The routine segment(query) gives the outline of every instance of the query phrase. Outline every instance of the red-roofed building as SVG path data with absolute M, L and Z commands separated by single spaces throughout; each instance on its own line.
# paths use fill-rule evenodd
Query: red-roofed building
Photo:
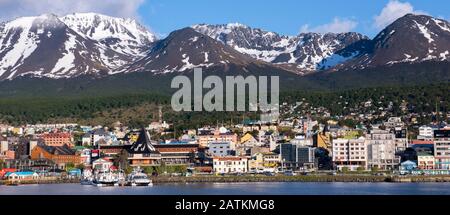
M 0 179 L 4 177 L 8 172 L 16 172 L 17 170 L 18 169 L 9 168 L 5 168 L 1 170 L 0 171 Z
M 410 145 L 432 145 L 434 144 L 433 140 L 412 140 L 410 143 Z

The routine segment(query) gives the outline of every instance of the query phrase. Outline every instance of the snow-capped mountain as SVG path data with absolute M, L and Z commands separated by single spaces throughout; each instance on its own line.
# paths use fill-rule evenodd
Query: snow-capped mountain
M 325 34 L 313 33 L 302 33 L 296 36 L 290 36 L 280 35 L 274 32 L 265 31 L 257 28 L 251 28 L 245 25 L 237 23 L 222 25 L 209 25 L 203 24 L 191 26 L 197 31 L 232 47 L 239 52 L 247 54 L 257 59 L 272 63 L 281 64 L 294 64 L 299 69 L 306 71 L 313 71 L 319 69 L 331 67 L 340 62 L 349 58 L 349 56 L 334 55 L 336 52 L 351 44 L 363 39 L 368 39 L 367 37 L 357 33 L 329 33 Z
M 247 55 L 243 54 L 224 44 L 198 32 L 191 28 L 184 28 L 173 32 L 166 38 L 156 42 L 147 56 L 131 64 L 126 66 L 119 71 L 127 73 L 131 72 L 146 71 L 158 74 L 177 72 L 187 72 L 197 67 L 201 67 L 206 70 L 213 68 L 222 67 L 221 71 L 226 72 L 226 68 L 232 65 L 244 67 L 251 64 L 258 65 L 268 65 L 270 64 L 254 59 Z
M 69 78 L 84 74 L 92 74 L 96 75 L 100 72 L 107 73 L 134 60 L 148 50 L 149 44 L 154 40 L 154 36 L 148 32 L 136 30 L 139 25 L 134 22 L 125 19 L 121 25 L 116 19 L 115 26 L 108 30 L 118 32 L 109 36 L 104 26 L 108 26 L 109 21 L 99 19 L 95 21 L 98 28 L 90 28 L 91 34 L 84 34 L 80 32 L 81 27 L 75 29 L 75 26 L 83 26 L 81 20 L 75 18 L 77 14 L 61 18 L 49 13 L 35 17 L 23 17 L 2 24 L 0 28 L 0 80 L 11 79 L 20 76 L 25 76 L 59 78 Z M 97 35 L 93 32 L 102 32 L 104 36 Z M 75 25 L 75 20 L 80 21 L 79 25 Z M 86 17 L 86 14 L 80 14 L 79 17 Z M 128 23 L 127 31 L 123 30 Z M 134 38 L 135 43 L 129 38 Z M 122 35 L 128 35 L 128 38 Z
M 150 32 L 134 20 L 117 18 L 91 13 L 78 13 L 60 17 L 50 14 L 33 17 L 24 17 L 0 24 L 0 80 L 12 79 L 22 76 L 58 78 L 71 78 L 85 74 L 94 75 L 112 75 L 118 73 L 126 73 L 147 71 L 157 74 L 189 71 L 195 67 L 202 67 L 206 70 L 229 71 L 233 69 L 246 72 L 251 68 L 264 68 L 262 70 L 287 71 L 302 75 L 320 70 L 337 70 L 360 69 L 405 63 L 409 64 L 427 61 L 450 61 L 450 25 L 447 21 L 427 16 L 409 14 L 397 20 L 383 30 L 373 40 L 355 32 L 343 33 L 302 33 L 296 36 L 287 36 L 239 24 L 212 25 L 202 24 L 174 31 L 166 38 L 159 40 Z
M 129 19 L 117 18 L 94 13 L 76 13 L 62 17 L 61 20 L 69 27 L 78 33 L 91 39 L 95 40 L 117 52 L 127 55 L 143 56 L 152 42 L 156 41 L 157 37 L 133 19 Z
M 383 30 L 372 40 L 361 41 L 346 49 L 358 50 L 358 56 L 335 69 L 347 68 L 358 69 L 404 63 L 418 63 L 426 61 L 450 61 L 450 23 L 445 20 L 439 19 L 424 15 L 408 14 L 398 19 Z

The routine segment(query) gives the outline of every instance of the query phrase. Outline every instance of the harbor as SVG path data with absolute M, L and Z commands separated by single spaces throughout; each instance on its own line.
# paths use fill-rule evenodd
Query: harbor
M 331 182 L 307 182 L 303 183 L 297 182 L 281 182 L 277 183 L 267 182 L 241 182 L 239 183 L 169 183 L 155 185 L 151 187 L 134 187 L 130 186 L 118 187 L 105 187 L 83 186 L 78 183 L 68 184 L 43 184 L 12 186 L 0 186 L 0 195 L 450 195 L 450 183 L 389 183 L 381 182 L 377 183 Z
M 299 182 L 316 182 L 327 183 L 334 182 L 357 183 L 378 183 L 382 182 L 391 183 L 437 183 L 450 182 L 450 176 L 446 175 L 436 176 L 394 176 L 360 175 L 303 175 L 291 176 L 277 175 L 273 176 L 257 175 L 248 175 L 240 176 L 228 175 L 224 176 L 210 175 L 193 176 L 189 177 L 183 176 L 166 176 L 150 177 L 143 174 L 137 174 L 129 175 L 125 180 L 113 179 L 106 174 L 98 177 L 98 180 L 91 179 L 67 178 L 45 178 L 33 180 L 0 180 L 0 184 L 5 186 L 12 185 L 43 184 L 74 184 L 89 185 L 101 187 L 108 186 L 148 186 L 164 184 L 174 184 L 205 183 L 248 183 L 269 182 L 273 183 L 290 182 L 294 183 Z M 100 178 L 104 176 L 104 180 Z

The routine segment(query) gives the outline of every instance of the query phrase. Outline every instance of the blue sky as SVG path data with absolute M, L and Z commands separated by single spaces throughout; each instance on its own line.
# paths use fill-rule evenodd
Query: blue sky
M 354 31 L 362 33 L 372 37 L 388 24 L 407 13 L 426 14 L 450 20 L 450 0 L 307 0 L 302 0 L 224 0 L 220 1 L 208 0 L 74 0 L 0 0 L 0 21 L 7 21 L 22 16 L 34 16 L 46 13 L 53 13 L 61 16 L 76 12 L 94 12 L 117 17 L 124 17 L 137 19 L 151 30 L 161 36 L 168 35 L 171 31 L 195 24 L 203 23 L 214 24 L 223 24 L 233 22 L 237 22 L 251 26 L 288 35 L 296 35 L 301 32 L 309 31 L 320 32 L 333 32 Z
M 375 24 L 375 17 L 380 15 L 383 9 L 388 6 L 390 0 L 344 0 L 340 1 L 330 0 L 318 0 L 306 1 L 290 0 L 280 1 L 248 0 L 233 0 L 221 1 L 199 0 L 188 1 L 184 0 L 147 0 L 138 9 L 141 20 L 154 31 L 160 34 L 165 35 L 176 29 L 199 23 L 218 24 L 236 22 L 288 35 L 295 35 L 302 31 L 325 31 L 330 28 L 339 31 L 339 25 L 344 29 L 348 29 L 372 36 L 379 32 L 382 25 Z M 397 1 L 398 4 L 392 4 L 393 12 L 387 11 L 386 15 L 394 13 L 396 8 L 399 13 L 410 10 L 409 4 L 414 12 L 423 13 L 446 19 L 450 19 L 450 0 L 435 0 L 431 1 L 421 0 L 409 0 L 407 1 Z

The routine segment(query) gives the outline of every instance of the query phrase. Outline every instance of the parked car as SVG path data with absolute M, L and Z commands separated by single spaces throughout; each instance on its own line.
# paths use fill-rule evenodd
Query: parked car
M 275 173 L 271 172 L 264 172 L 264 175 L 269 176 L 275 176 Z
M 286 170 L 285 172 L 284 170 L 284 175 L 287 176 L 293 176 L 296 174 L 291 170 Z

